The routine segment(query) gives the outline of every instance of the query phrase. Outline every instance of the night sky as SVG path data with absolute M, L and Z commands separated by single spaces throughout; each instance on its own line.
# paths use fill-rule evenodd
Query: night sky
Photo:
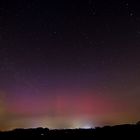
M 13 0 L 9 1 L 5 0 L 1 0 L 0 3 L 0 130 L 4 130 L 22 127 L 27 128 L 32 127 L 67 128 L 84 128 L 107 125 L 112 125 L 124 123 L 136 123 L 140 118 L 140 5 L 137 1 L 131 0 L 131 2 L 126 0 L 76 0 L 72 1 L 64 0 L 35 0 L 31 1 L 27 0 Z

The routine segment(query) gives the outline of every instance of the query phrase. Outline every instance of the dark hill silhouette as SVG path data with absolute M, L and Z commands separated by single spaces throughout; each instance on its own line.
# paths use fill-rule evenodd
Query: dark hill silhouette
M 140 124 L 138 123 L 135 125 L 130 124 L 111 126 L 97 127 L 94 129 L 65 129 L 57 130 L 59 129 L 54 130 L 50 130 L 47 128 L 39 128 L 31 129 L 33 128 L 27 129 L 17 129 L 10 131 L 0 132 L 0 139 L 30 139 L 28 138 L 35 139 L 43 140 L 58 139 L 83 139 L 88 140 L 107 139 L 127 139 L 125 138 L 134 139 L 140 139 Z

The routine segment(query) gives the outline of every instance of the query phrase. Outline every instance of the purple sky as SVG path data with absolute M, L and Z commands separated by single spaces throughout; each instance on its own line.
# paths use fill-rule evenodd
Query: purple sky
M 0 129 L 10 129 L 20 127 L 35 127 L 40 126 L 52 128 L 60 128 L 91 127 L 102 125 L 126 123 L 134 123 L 138 121 L 140 117 L 140 62 L 139 64 L 140 56 L 140 12 L 138 2 L 129 2 L 126 0 L 108 1 L 104 2 L 100 0 L 70 1 L 42 1 L 34 0 L 33 2 L 24 0 L 26 1 L 14 1 L 9 2 L 3 1 L 0 2 Z

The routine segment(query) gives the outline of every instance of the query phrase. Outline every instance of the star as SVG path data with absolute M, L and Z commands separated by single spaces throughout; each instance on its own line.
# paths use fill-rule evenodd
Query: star
M 56 30 L 55 32 L 54 30 L 53 34 L 57 34 Z
M 131 16 L 134 16 L 134 14 L 135 13 L 131 12 L 130 11 L 129 16 L 133 17 Z
M 129 5 L 128 3 L 125 4 L 127 8 Z

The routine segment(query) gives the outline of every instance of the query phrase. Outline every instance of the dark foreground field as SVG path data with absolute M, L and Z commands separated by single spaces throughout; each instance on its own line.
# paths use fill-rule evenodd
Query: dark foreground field
M 21 139 L 36 139 L 40 140 L 61 139 L 83 139 L 87 140 L 106 139 L 116 139 L 120 140 L 121 139 L 125 139 L 140 140 L 140 126 L 139 124 L 135 125 L 131 125 L 127 124 L 125 125 L 110 126 L 106 126 L 101 128 L 98 127 L 94 129 L 73 129 L 55 130 L 50 130 L 47 128 L 26 129 L 16 129 L 12 131 L 2 132 L 0 132 L 0 140 L 4 140 L 5 139 L 9 140 L 16 139 L 20 140 Z

